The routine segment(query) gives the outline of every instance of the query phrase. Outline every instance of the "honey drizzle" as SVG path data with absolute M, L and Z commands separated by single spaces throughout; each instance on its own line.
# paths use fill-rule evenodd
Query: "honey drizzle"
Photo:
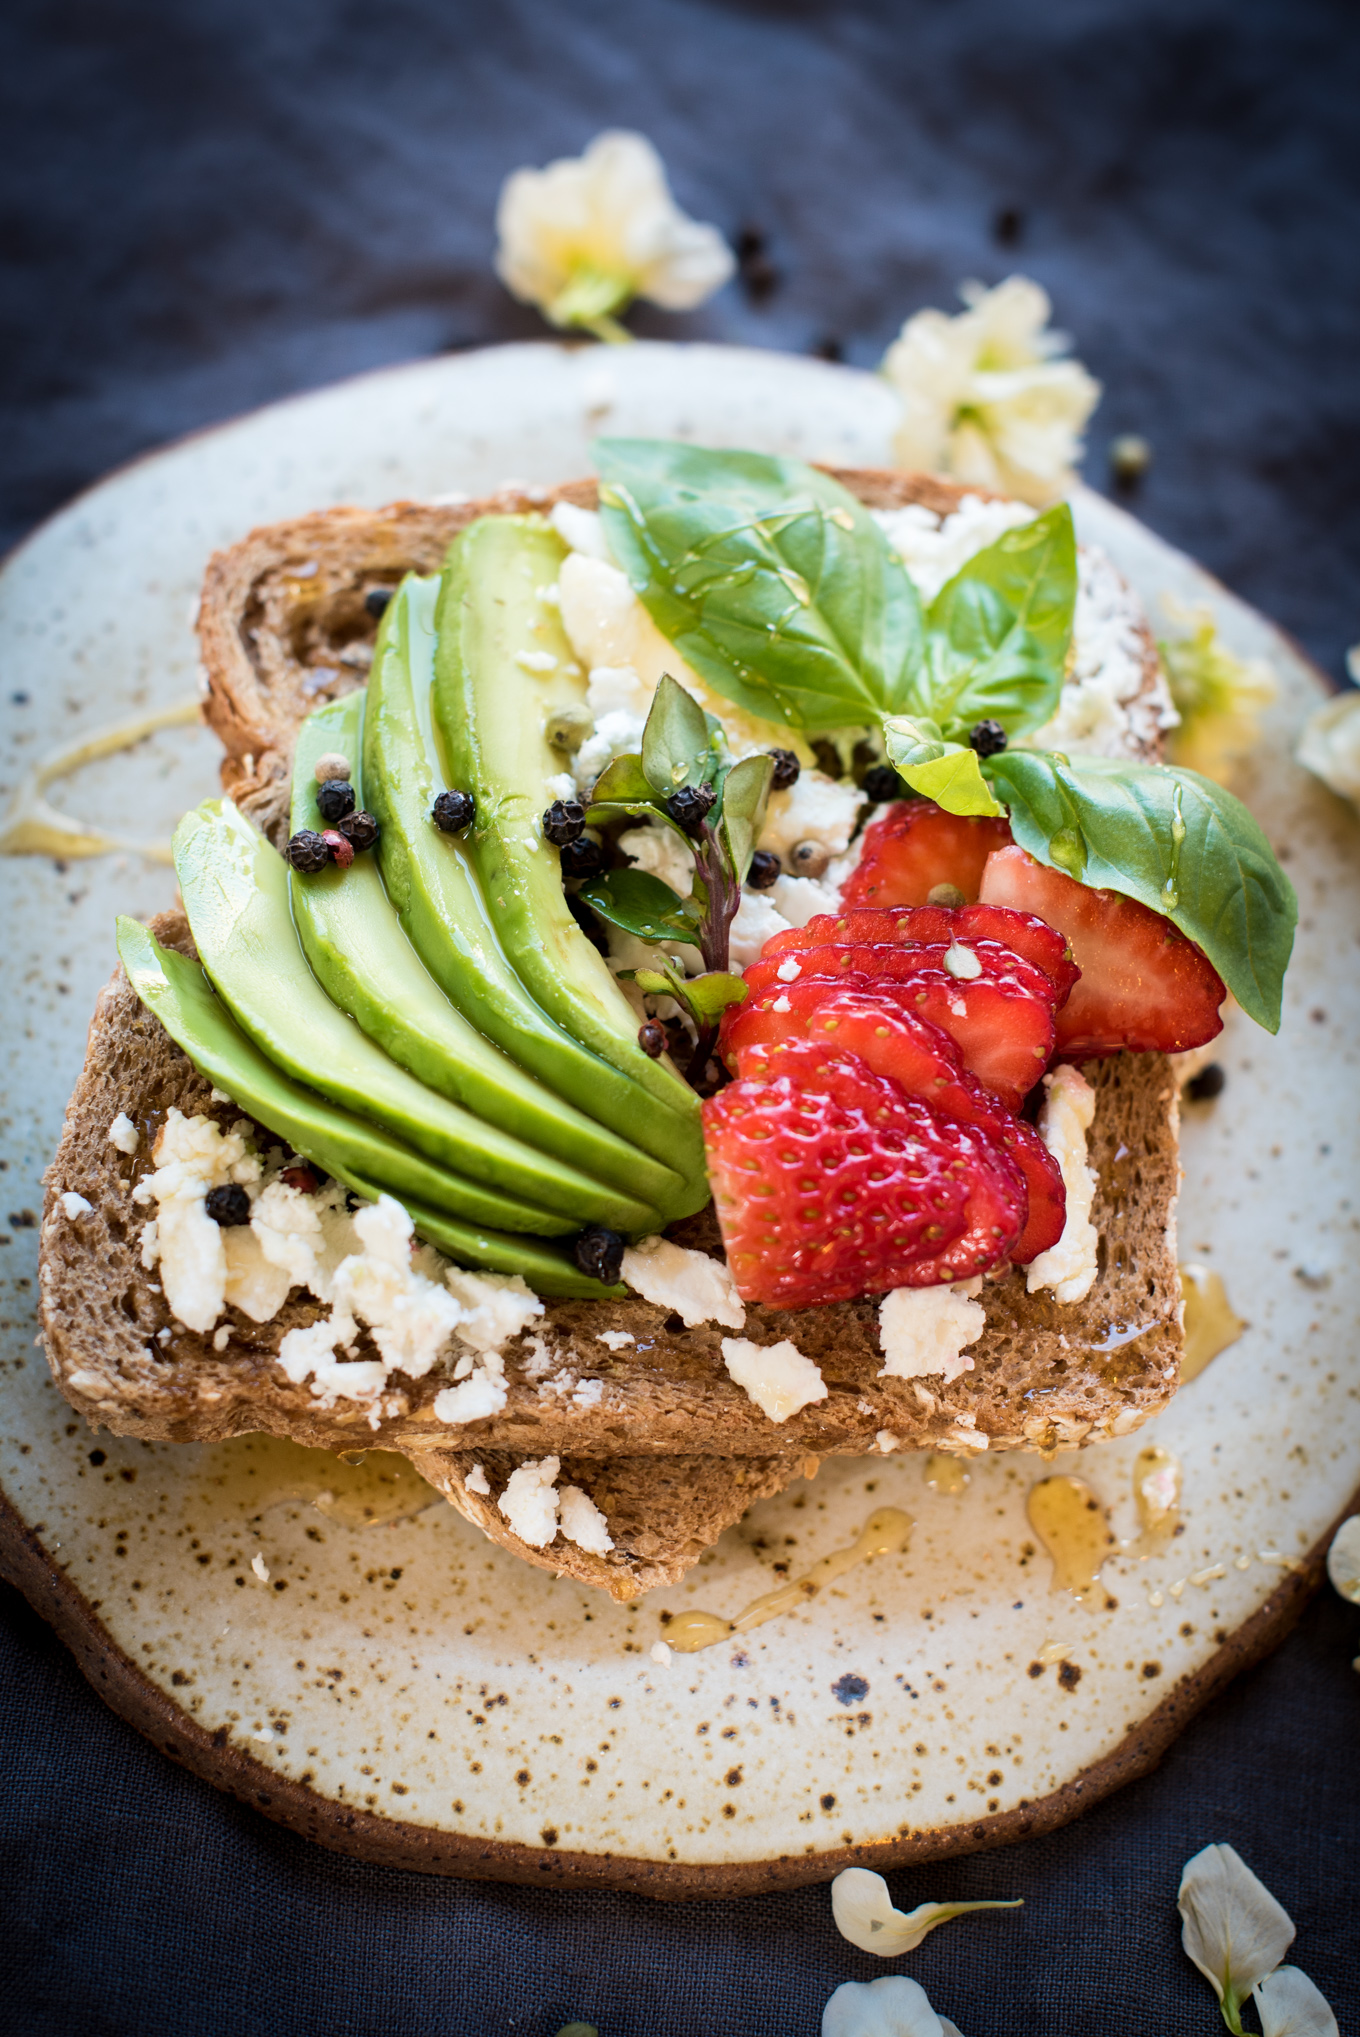
M 1180 1463 L 1170 1452 L 1157 1445 L 1150 1445 L 1141 1450 L 1135 1462 L 1133 1477 L 1134 1494 L 1142 1533 L 1138 1547 L 1139 1555 L 1152 1555 L 1174 1535 L 1180 1523 L 1182 1476 Z
M 1092 1593 L 1098 1585 L 1101 1567 L 1116 1546 L 1104 1512 L 1090 1487 L 1084 1481 L 1063 1474 L 1042 1480 L 1030 1490 L 1027 1505 L 1028 1519 L 1053 1559 L 1052 1590 L 1067 1591 L 1080 1601 Z
M 789 1580 L 755 1600 L 731 1621 L 703 1610 L 678 1614 L 665 1629 L 665 1639 L 673 1652 L 694 1653 L 763 1624 L 813 1598 L 859 1563 L 879 1555 L 899 1553 L 906 1549 L 914 1523 L 911 1517 L 898 1509 L 886 1507 L 872 1513 L 854 1544 L 823 1557 L 803 1576 Z
M 963 1492 L 971 1482 L 971 1475 L 962 1461 L 956 1455 L 931 1453 L 925 1458 L 924 1479 L 927 1486 L 940 1494 L 957 1495 Z
M 346 1528 L 359 1529 L 401 1521 L 442 1501 L 442 1496 L 419 1475 L 407 1459 L 394 1452 L 378 1450 L 350 1454 L 357 1461 L 348 1461 L 333 1453 L 265 1435 L 247 1435 L 205 1448 L 200 1464 L 199 1486 L 213 1495 L 214 1503 L 249 1521 L 289 1502 L 310 1503 L 320 1514 Z
M 1180 1267 L 1181 1288 L 1184 1304 L 1184 1339 L 1181 1363 L 1180 1384 L 1184 1385 L 1204 1371 L 1211 1361 L 1238 1340 L 1249 1325 L 1233 1311 L 1228 1300 L 1221 1275 L 1200 1264 Z
M 11 855 L 32 854 L 74 860 L 120 851 L 137 854 L 168 865 L 172 860 L 170 841 L 129 837 L 89 828 L 56 809 L 43 796 L 49 785 L 103 758 L 129 748 L 153 732 L 199 720 L 199 702 L 196 698 L 125 720 L 93 734 L 68 749 L 55 752 L 29 770 L 16 792 L 0 836 L 0 853 Z

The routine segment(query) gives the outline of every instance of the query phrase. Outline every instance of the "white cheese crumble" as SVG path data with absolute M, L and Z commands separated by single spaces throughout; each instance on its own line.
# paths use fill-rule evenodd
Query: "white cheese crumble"
M 830 869 L 821 880 L 780 875 L 768 893 L 788 926 L 802 928 L 815 916 L 834 913 L 839 909 L 840 889 L 829 881 L 832 873 Z
M 768 893 L 748 890 L 742 892 L 738 910 L 731 924 L 729 934 L 729 959 L 734 970 L 743 971 L 758 959 L 764 946 L 775 934 L 788 930 L 789 923 Z
M 140 1132 L 126 1113 L 120 1112 L 109 1125 L 106 1136 L 109 1143 L 113 1144 L 117 1150 L 129 1156 L 135 1154 L 140 1143 Z
M 900 1447 L 901 1439 L 893 1432 L 887 1429 L 882 1429 L 876 1432 L 875 1440 L 876 1446 L 881 1454 L 891 1454 Z
M 783 1423 L 807 1404 L 827 1398 L 828 1390 L 819 1367 L 787 1339 L 770 1346 L 761 1346 L 747 1339 L 723 1338 L 721 1349 L 728 1373 L 772 1422 Z
M 465 1490 L 481 1495 L 490 1495 L 491 1488 L 485 1470 L 479 1462 L 475 1462 L 471 1467 L 465 1479 Z
M 262 1583 L 268 1583 L 270 1579 L 270 1573 L 262 1553 L 257 1551 L 252 1558 L 251 1569 L 258 1580 Z
M 792 1008 L 792 1002 L 786 994 L 782 994 L 775 999 L 771 1008 L 775 1011 L 781 1013 L 788 1013 Z
M 60 1201 L 66 1218 L 73 1222 L 85 1214 L 93 1213 L 93 1205 L 82 1195 L 74 1191 L 68 1191 L 61 1194 Z
M 574 778 L 570 772 L 565 771 L 546 777 L 544 781 L 545 790 L 552 801 L 575 801 L 577 790 Z
M 602 518 L 599 513 L 565 502 L 558 502 L 550 512 L 549 521 L 572 551 L 612 563 Z
M 898 509 L 871 512 L 888 537 L 889 544 L 903 562 L 926 604 L 932 602 L 943 587 L 974 555 L 997 541 L 1005 531 L 1031 521 L 1037 512 L 1028 505 L 1010 501 L 988 501 L 973 495 L 964 495 L 955 511 L 941 520 L 936 513 L 919 504 Z
M 557 670 L 558 660 L 554 654 L 545 650 L 522 650 L 515 655 L 515 663 L 526 671 L 536 675 L 546 675 Z
M 555 1455 L 525 1462 L 515 1469 L 496 1505 L 518 1538 L 533 1548 L 547 1547 L 557 1535 L 560 1498 L 555 1488 L 561 1462 Z
M 1078 585 L 1073 625 L 1071 665 L 1053 719 L 1027 740 L 1036 747 L 1110 756 L 1137 754 L 1179 720 L 1159 664 L 1155 685 L 1144 694 L 1146 646 L 1141 602 L 1106 555 L 1096 546 L 1078 547 Z
M 142 1234 L 142 1261 L 145 1266 L 159 1265 L 166 1298 L 173 1315 L 188 1328 L 202 1334 L 213 1327 L 224 1306 L 227 1269 L 224 1230 L 206 1214 L 205 1199 L 211 1189 L 232 1183 L 249 1184 L 259 1180 L 262 1165 L 247 1140 L 244 1120 L 225 1135 L 213 1119 L 200 1115 L 190 1119 L 172 1107 L 153 1149 L 154 1170 L 132 1191 L 135 1204 L 157 1203 L 157 1216 Z
M 664 1640 L 658 1640 L 653 1645 L 650 1651 L 650 1659 L 662 1667 L 668 1667 L 672 1659 L 672 1650 Z
M 745 1310 L 725 1262 L 659 1237 L 649 1237 L 623 1253 L 622 1278 L 627 1285 L 652 1304 L 679 1313 L 688 1328 L 711 1320 L 731 1328 L 744 1328 Z
M 781 961 L 776 971 L 776 975 L 779 981 L 786 983 L 796 980 L 802 974 L 802 966 L 795 956 L 790 955 Z
M 618 839 L 618 847 L 637 867 L 671 886 L 682 898 L 689 895 L 692 888 L 694 864 L 692 853 L 670 827 L 645 825 L 625 831 Z
M 633 1333 L 620 1330 L 609 1330 L 597 1334 L 596 1341 L 603 1342 L 613 1353 L 633 1344 L 635 1340 Z
M 606 1517 L 587 1493 L 574 1485 L 562 1489 L 559 1496 L 559 1522 L 562 1535 L 588 1553 L 603 1555 L 615 1547 L 608 1527 Z
M 792 787 L 771 793 L 758 846 L 786 861 L 796 846 L 805 841 L 814 841 L 833 859 L 847 851 L 863 799 L 858 787 L 852 781 L 836 781 L 816 769 L 803 769 Z
M 1087 1135 L 1095 1114 L 1095 1092 L 1078 1069 L 1062 1064 L 1044 1077 L 1046 1099 L 1039 1113 L 1038 1128 L 1048 1150 L 1058 1162 L 1066 1191 L 1066 1221 L 1059 1241 L 1032 1261 L 1027 1272 L 1027 1291 L 1031 1293 L 1049 1286 L 1061 1304 L 1083 1299 L 1096 1279 L 1098 1234 L 1089 1217 L 1097 1178 L 1087 1163 Z
M 973 1367 L 973 1359 L 962 1354 L 984 1333 L 986 1314 L 976 1299 L 983 1285 L 979 1277 L 964 1283 L 920 1288 L 898 1288 L 885 1296 L 880 1307 L 880 1339 L 885 1361 L 878 1377 L 916 1378 L 940 1375 L 948 1383 Z

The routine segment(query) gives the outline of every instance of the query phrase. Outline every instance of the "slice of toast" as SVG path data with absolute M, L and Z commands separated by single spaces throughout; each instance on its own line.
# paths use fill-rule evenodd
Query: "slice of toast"
M 1167 1402 L 1178 1380 L 1180 1292 L 1175 1260 L 1176 1085 L 1162 1056 L 1119 1057 L 1089 1069 L 1099 1094 L 1090 1157 L 1100 1179 L 1093 1215 L 1102 1237 L 1100 1275 L 1085 1302 L 1064 1307 L 1026 1290 L 1018 1272 L 987 1286 L 987 1328 L 957 1381 L 883 1379 L 872 1300 L 795 1313 L 752 1307 L 744 1334 L 765 1345 L 789 1336 L 822 1369 L 828 1396 L 777 1426 L 727 1375 L 716 1326 L 692 1329 L 647 1302 L 551 1303 L 536 1335 L 507 1349 L 508 1403 L 496 1417 L 452 1431 L 432 1414 L 441 1379 L 395 1382 L 376 1423 L 365 1407 L 324 1405 L 285 1378 L 274 1359 L 284 1334 L 323 1312 L 297 1291 L 265 1326 L 230 1311 L 226 1350 L 177 1324 L 139 1254 L 146 1211 L 130 1201 L 168 1108 L 233 1120 L 117 972 L 102 994 L 49 1185 L 44 1216 L 41 1315 L 51 1365 L 64 1394 L 90 1418 L 118 1432 L 183 1441 L 262 1430 L 337 1450 L 364 1441 L 403 1451 L 481 1527 L 526 1558 L 626 1596 L 673 1577 L 747 1505 L 823 1454 L 899 1448 L 1049 1450 L 1132 1430 Z M 315 705 L 363 683 L 377 623 L 367 599 L 411 570 L 435 570 L 450 540 L 478 514 L 596 502 L 593 481 L 549 491 L 509 491 L 475 504 L 332 510 L 257 532 L 210 563 L 199 620 L 209 691 L 204 715 L 224 743 L 223 785 L 277 844 L 286 837 L 293 740 Z M 542 1553 L 521 1544 L 491 1500 L 466 1490 L 467 1472 L 552 1455 L 574 1468 L 562 1479 L 609 1496 L 616 1555 L 599 1558 L 559 1540 Z M 966 491 L 927 477 L 856 471 L 838 475 L 870 507 L 925 506 L 946 515 Z M 133 1163 L 107 1143 L 107 1126 L 122 1110 L 144 1134 Z M 718 1251 L 716 1223 L 708 1212 L 674 1231 L 680 1243 Z M 183 917 L 165 914 L 154 926 L 162 941 L 193 953 Z M 1143 690 L 1158 685 L 1157 651 L 1146 637 Z M 601 1331 L 627 1330 L 634 1343 L 615 1353 L 599 1340 Z M 94 1207 L 71 1219 L 60 1198 L 73 1189 Z

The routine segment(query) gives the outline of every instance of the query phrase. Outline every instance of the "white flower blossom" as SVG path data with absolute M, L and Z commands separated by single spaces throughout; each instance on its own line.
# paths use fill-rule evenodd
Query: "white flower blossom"
M 1315 710 L 1305 723 L 1296 751 L 1297 761 L 1317 776 L 1335 793 L 1360 805 L 1360 690 L 1347 690 Z
M 1260 738 L 1259 717 L 1275 700 L 1278 689 L 1269 665 L 1259 659 L 1240 658 L 1228 650 L 1218 635 L 1212 611 L 1206 606 L 1188 609 L 1165 597 L 1163 603 L 1173 620 L 1188 631 L 1187 635 L 1159 642 L 1172 698 L 1181 719 L 1170 736 L 1170 760 L 1227 785 L 1235 764 L 1250 752 Z
M 1327 1563 L 1330 1580 L 1339 1594 L 1352 1603 L 1360 1604 L 1360 1514 L 1346 1520 L 1337 1531 L 1329 1548 Z
M 1285 1965 L 1259 1983 L 1254 1993 L 1264 2037 L 1339 2037 L 1338 2024 L 1330 2006 L 1311 1980 L 1300 1969 Z
M 1295 1927 L 1285 1911 L 1229 1845 L 1208 1845 L 1184 1866 L 1177 1904 L 1183 1920 L 1182 1943 L 1187 1954 L 1215 1988 L 1226 2027 L 1241 2036 L 1241 2003 L 1277 1968 L 1295 1935 Z
M 514 296 L 537 305 L 557 327 L 585 327 L 613 340 L 627 337 L 613 316 L 639 295 L 669 310 L 691 309 L 727 281 L 734 269 L 733 255 L 716 228 L 690 219 L 675 205 L 659 155 L 641 134 L 610 130 L 594 138 L 580 158 L 559 159 L 542 170 L 519 168 L 504 182 L 498 205 L 496 270 Z
M 971 1911 L 1022 1906 L 1019 1899 L 1012 1901 L 982 1901 L 951 1903 L 923 1903 L 908 1914 L 894 1908 L 886 1882 L 880 1873 L 853 1867 L 838 1874 L 831 1887 L 833 1917 L 840 1934 L 859 1949 L 883 1957 L 894 1957 L 915 1950 L 933 1928 L 944 1922 Z
M 977 283 L 965 283 L 959 292 L 968 308 L 954 316 L 929 308 L 908 319 L 884 359 L 883 370 L 901 397 L 902 415 L 894 452 L 900 466 L 935 471 L 1042 506 L 1063 493 L 1082 450 L 1081 433 L 1101 394 L 1101 387 L 1076 360 L 1056 357 L 1065 351 L 1065 337 L 1047 329 L 1051 306 L 1046 292 L 1034 281 L 1015 275 L 989 291 Z
M 822 2037 L 962 2037 L 954 2024 L 933 2009 L 925 1992 L 917 1982 L 899 1974 L 870 1983 L 845 1982 L 837 1988 L 826 2005 L 821 2025 Z

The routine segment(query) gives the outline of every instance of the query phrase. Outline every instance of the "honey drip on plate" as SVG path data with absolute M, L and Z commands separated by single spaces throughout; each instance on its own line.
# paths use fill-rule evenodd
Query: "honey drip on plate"
M 135 853 L 168 865 L 172 860 L 170 841 L 136 838 L 90 828 L 53 807 L 43 796 L 49 785 L 103 758 L 129 748 L 147 736 L 165 728 L 187 724 L 199 720 L 199 702 L 196 698 L 128 719 L 93 734 L 71 747 L 51 754 L 27 773 L 13 800 L 0 835 L 0 854 L 32 854 L 67 859 L 81 859 L 118 851 Z
M 963 1492 L 971 1481 L 971 1476 L 963 1462 L 956 1455 L 931 1453 L 926 1458 L 924 1468 L 924 1479 L 928 1487 L 941 1494 L 957 1495 Z
M 1153 1553 L 1174 1535 L 1179 1524 L 1182 1477 L 1180 1462 L 1169 1452 L 1157 1445 L 1150 1445 L 1141 1450 L 1135 1462 L 1133 1478 L 1134 1493 L 1142 1533 L 1138 1552 L 1145 1555 Z
M 1082 1480 L 1060 1474 L 1041 1481 L 1031 1489 L 1027 1504 L 1028 1519 L 1053 1559 L 1052 1590 L 1070 1592 L 1080 1601 L 1098 1586 L 1101 1567 L 1116 1545 L 1104 1512 L 1090 1487 Z
M 819 1560 L 804 1576 L 791 1579 L 755 1600 L 731 1621 L 704 1611 L 679 1613 L 665 1630 L 665 1641 L 674 1652 L 695 1652 L 766 1623 L 809 1600 L 856 1565 L 875 1556 L 899 1553 L 907 1547 L 914 1523 L 911 1517 L 896 1508 L 876 1509 L 854 1543 Z
M 1184 1303 L 1184 1338 L 1180 1380 L 1183 1385 L 1194 1379 L 1223 1351 L 1237 1341 L 1249 1325 L 1234 1313 L 1228 1300 L 1221 1275 L 1202 1265 L 1192 1264 L 1180 1268 L 1181 1286 Z
M 249 1434 L 204 1449 L 198 1485 L 213 1496 L 214 1503 L 249 1521 L 289 1502 L 310 1502 L 321 1514 L 343 1526 L 356 1529 L 403 1520 L 443 1500 L 400 1454 L 379 1450 L 346 1454 L 350 1461 L 324 1450 L 307 1448 L 285 1439 Z

